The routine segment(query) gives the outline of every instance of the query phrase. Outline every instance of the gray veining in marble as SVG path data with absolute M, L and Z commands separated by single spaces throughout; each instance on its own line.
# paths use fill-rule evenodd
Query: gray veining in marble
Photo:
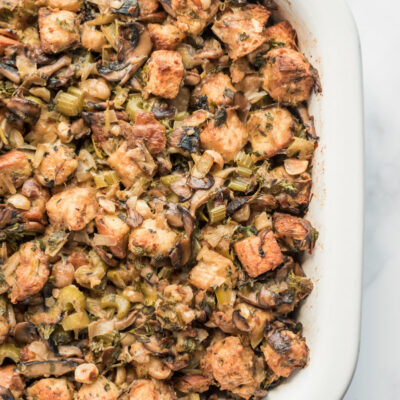
M 400 342 L 399 338 L 400 330 L 400 104 L 399 100 L 400 88 L 400 23 L 399 19 L 400 3 L 394 0 L 348 0 L 359 29 L 363 56 L 365 103 L 365 160 L 366 185 L 365 194 L 365 234 L 362 329 L 359 361 L 353 381 L 344 400 L 400 400 Z

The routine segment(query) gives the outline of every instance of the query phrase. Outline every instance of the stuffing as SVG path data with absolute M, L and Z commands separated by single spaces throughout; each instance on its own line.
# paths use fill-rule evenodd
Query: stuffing
M 11 288 L 11 302 L 14 304 L 27 298 L 39 292 L 44 286 L 50 274 L 50 271 L 48 265 L 48 259 L 44 252 L 40 249 L 39 245 L 33 242 L 26 242 L 20 247 L 19 251 L 9 258 L 3 268 L 5 280 Z
M 46 208 L 50 222 L 54 226 L 59 229 L 78 230 L 82 230 L 91 221 L 95 218 L 98 210 L 98 205 L 93 189 L 74 187 L 60 192 L 53 196 L 51 198 L 46 205 Z
M 247 123 L 247 129 L 249 137 L 249 140 L 252 146 L 253 152 L 269 158 L 277 154 L 287 147 L 291 143 L 294 133 L 295 124 L 294 119 L 290 112 L 287 109 L 278 107 L 272 107 L 266 109 L 258 110 L 251 113 Z
M 36 179 L 44 186 L 50 188 L 65 183 L 68 179 L 75 171 L 78 165 L 78 160 L 74 150 L 63 144 L 58 143 L 53 145 L 47 146 L 47 149 L 39 166 L 35 172 Z
M 227 45 L 229 57 L 235 60 L 244 56 L 254 51 L 267 41 L 265 34 L 265 26 L 270 16 L 270 12 L 265 8 L 259 5 L 249 4 L 239 8 L 228 8 L 214 23 L 212 29 L 215 34 Z
M 286 102 L 292 104 L 297 104 L 307 100 L 311 96 L 311 91 L 316 82 L 315 71 L 305 56 L 299 52 L 292 49 L 284 48 L 279 48 L 271 50 L 267 54 L 266 64 L 262 69 L 264 80 L 263 87 L 273 99 L 279 102 Z
M 156 50 L 175 50 L 178 45 L 185 39 L 185 35 L 178 27 L 173 24 L 168 23 L 163 25 L 159 24 L 148 24 L 148 29 Z
M 231 285 L 235 284 L 237 277 L 236 269 L 231 260 L 223 256 L 216 252 L 203 247 L 197 256 L 198 263 L 192 269 L 189 276 L 189 281 L 191 284 L 199 289 L 208 290 L 212 288 L 218 287 L 226 283 Z
M 38 17 L 41 46 L 44 53 L 49 54 L 53 54 L 78 47 L 80 40 L 78 15 L 71 11 L 61 10 L 58 11 L 40 7 Z
M 73 388 L 72 384 L 68 382 L 66 378 L 45 378 L 37 381 L 31 386 L 27 390 L 27 400 L 73 400 Z
M 175 98 L 178 94 L 182 79 L 183 79 L 184 67 L 181 56 L 178 52 L 166 50 L 159 50 L 153 52 L 149 62 L 148 63 L 148 77 L 146 89 L 154 95 L 169 99 Z
M 246 128 L 240 120 L 234 110 L 227 110 L 222 112 L 227 114 L 219 119 L 214 119 L 209 122 L 205 129 L 201 132 L 200 137 L 201 144 L 204 149 L 211 150 L 215 150 L 223 156 L 225 162 L 229 162 L 233 160 L 236 153 L 244 147 L 248 139 L 248 134 Z
M 277 376 L 287 378 L 295 369 L 304 367 L 307 363 L 309 350 L 304 340 L 298 335 L 288 330 L 271 330 L 267 335 L 265 343 L 261 347 L 266 361 L 269 367 Z
M 235 243 L 234 248 L 237 255 L 243 267 L 251 277 L 256 277 L 270 270 L 273 270 L 283 262 L 283 256 L 278 244 L 272 231 L 265 230 L 260 232 L 257 236 L 252 236 Z
M 16 150 L 12 150 L 0 156 L 0 195 L 4 195 L 12 192 L 16 188 L 20 187 L 26 179 L 30 177 L 32 170 L 28 159 L 25 153 L 21 151 Z

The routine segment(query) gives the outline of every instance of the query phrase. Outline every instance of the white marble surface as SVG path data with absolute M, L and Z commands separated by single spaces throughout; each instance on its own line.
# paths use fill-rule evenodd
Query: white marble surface
M 400 400 L 400 369 L 399 365 L 400 351 L 400 211 L 400 111 L 399 97 L 400 89 L 400 24 L 399 20 L 400 4 L 397 0 L 348 0 L 359 29 L 363 55 L 365 102 L 365 171 L 366 175 L 365 202 L 365 234 L 362 329 L 360 353 L 357 369 L 352 383 L 344 399 L 349 400 Z

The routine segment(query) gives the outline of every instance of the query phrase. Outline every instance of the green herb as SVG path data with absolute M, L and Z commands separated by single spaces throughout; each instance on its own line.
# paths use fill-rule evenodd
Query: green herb
M 256 68 L 260 68 L 266 65 L 266 61 L 263 54 L 258 52 L 255 58 L 254 65 Z
M 295 193 L 299 190 L 294 186 L 295 185 L 287 180 L 284 179 L 279 182 L 279 186 L 284 190 L 290 192 Z
M 75 27 L 67 22 L 67 21 L 57 18 L 56 20 L 56 24 L 61 27 L 61 28 L 70 32 L 75 32 Z
M 265 126 L 268 131 L 269 131 L 273 129 L 273 124 L 269 123 L 266 123 L 266 126 Z
M 11 82 L 7 80 L 3 80 L 5 81 L 0 81 L 0 97 L 7 98 L 11 98 L 14 93 L 16 89 L 16 86 Z
M 225 108 L 223 107 L 222 107 L 218 109 L 217 110 L 214 116 L 215 126 L 218 127 L 222 126 L 226 121 L 227 119 L 227 113 Z
M 241 34 L 240 32 L 239 39 L 241 41 L 243 41 L 247 39 L 248 37 L 249 39 L 249 35 L 244 32 L 242 32 Z
M 223 96 L 232 100 L 234 98 L 235 92 L 229 88 L 225 88 L 223 95 Z

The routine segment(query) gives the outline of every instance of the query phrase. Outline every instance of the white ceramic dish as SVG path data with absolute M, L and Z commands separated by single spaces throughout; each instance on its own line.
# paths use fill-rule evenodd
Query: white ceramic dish
M 343 397 L 353 375 L 358 354 L 360 323 L 362 267 L 363 205 L 363 126 L 361 58 L 357 31 L 354 21 L 344 0 L 276 0 L 282 17 L 290 21 L 298 33 L 301 51 L 305 53 L 319 72 L 323 90 L 322 95 L 311 97 L 311 112 L 315 117 L 316 127 L 320 140 L 314 163 L 313 199 L 307 216 L 320 232 L 319 241 L 312 256 L 306 259 L 304 268 L 308 276 L 312 278 L 315 288 L 301 309 L 299 317 L 304 326 L 304 334 L 310 349 L 310 361 L 308 367 L 294 375 L 287 383 L 271 391 L 267 400 L 338 400 Z

